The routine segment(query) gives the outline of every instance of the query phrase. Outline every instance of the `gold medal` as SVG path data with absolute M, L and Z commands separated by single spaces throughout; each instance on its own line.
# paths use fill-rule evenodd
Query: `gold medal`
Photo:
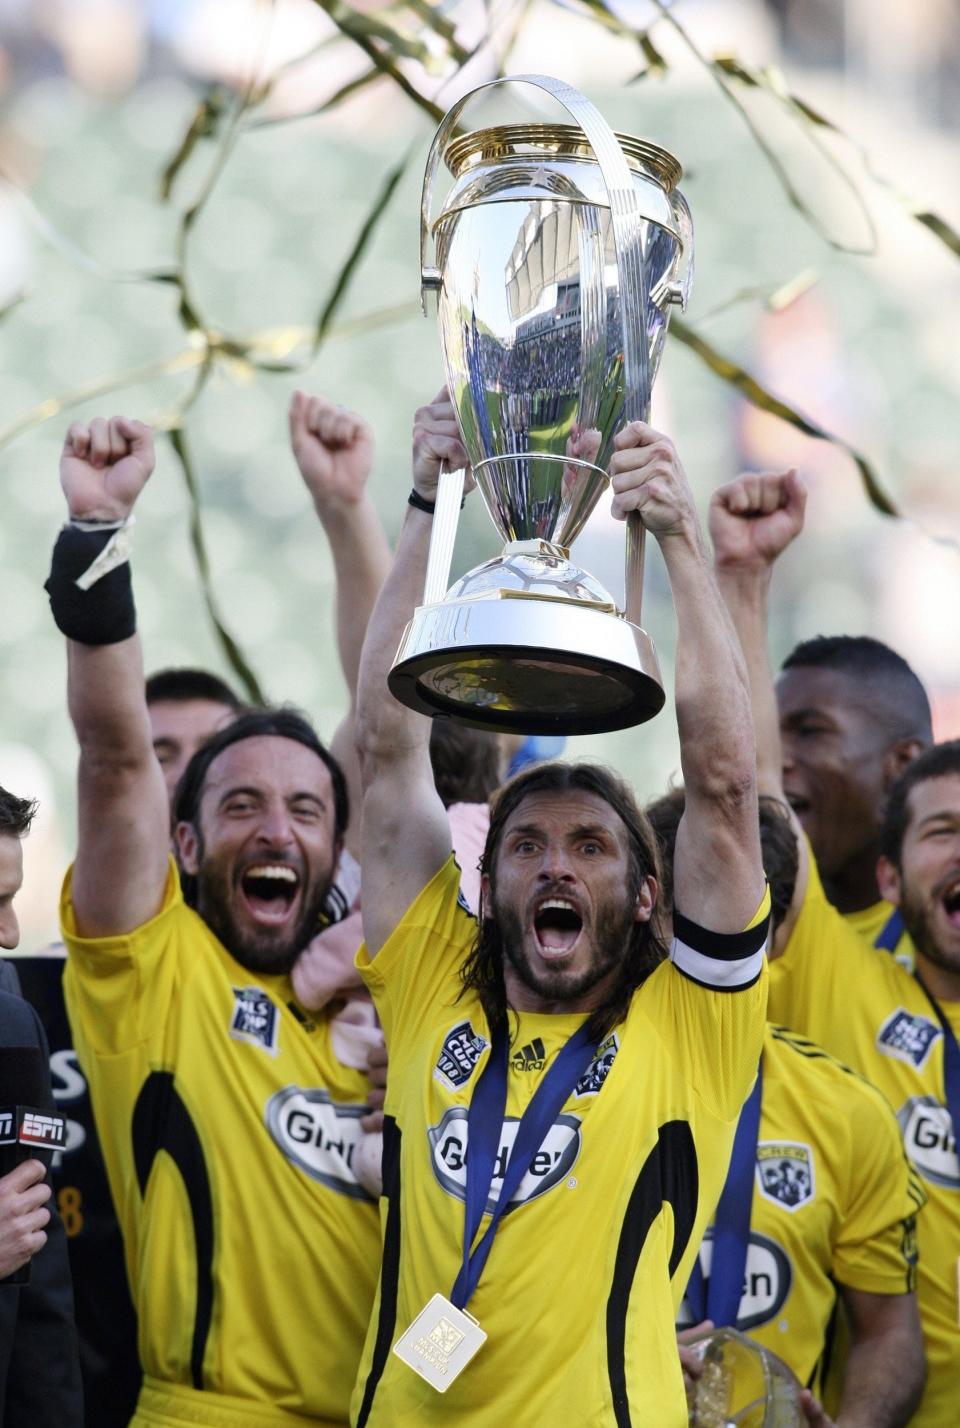
M 483 1345 L 487 1336 L 473 1317 L 457 1308 L 443 1295 L 436 1293 L 394 1346 L 393 1352 L 438 1392 L 445 1392 Z

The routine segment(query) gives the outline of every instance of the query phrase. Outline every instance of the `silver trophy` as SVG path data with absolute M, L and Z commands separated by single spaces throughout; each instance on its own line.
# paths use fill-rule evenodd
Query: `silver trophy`
M 627 521 L 625 610 L 620 611 L 607 589 L 572 560 L 569 548 L 611 480 L 606 472 L 614 436 L 630 419 L 647 419 L 671 303 L 686 302 L 692 275 L 693 234 L 688 206 L 677 189 L 681 168 L 668 152 L 643 140 L 614 134 L 593 105 L 569 85 L 546 76 L 527 75 L 493 81 L 466 95 L 447 113 L 433 141 L 424 177 L 421 220 L 421 292 L 435 292 L 447 382 L 478 488 L 504 545 L 501 555 L 473 569 L 447 590 L 464 479 L 462 470 L 441 475 L 424 596 L 405 633 L 388 681 L 394 696 L 413 708 L 475 726 L 534 733 L 594 733 L 640 723 L 658 713 L 665 699 L 654 645 L 640 626 L 644 528 L 636 515 Z M 510 83 L 532 85 L 559 100 L 574 124 L 501 124 L 452 138 L 462 110 L 475 93 Z M 432 220 L 434 184 L 442 157 L 454 178 L 441 213 Z M 436 262 L 427 263 L 431 234 Z
M 800 1405 L 800 1384 L 787 1364 L 775 1354 L 735 1329 L 721 1328 L 709 1333 L 695 1345 L 702 1364 L 702 1374 L 688 1391 L 690 1428 L 800 1428 L 805 1421 Z

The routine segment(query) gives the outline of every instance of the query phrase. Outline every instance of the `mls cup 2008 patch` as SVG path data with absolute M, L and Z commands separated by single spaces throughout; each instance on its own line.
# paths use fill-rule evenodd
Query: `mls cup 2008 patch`
M 482 1035 L 476 1032 L 469 1021 L 463 1021 L 454 1026 L 447 1034 L 442 1045 L 434 1071 L 434 1077 L 452 1091 L 459 1088 L 469 1080 L 488 1042 Z
M 277 1006 L 263 990 L 257 987 L 234 987 L 235 1005 L 228 1032 L 233 1039 L 261 1046 L 273 1055 L 277 1053 L 278 1011 Z
M 939 1026 L 925 1016 L 912 1013 L 901 1007 L 884 1022 L 877 1035 L 877 1047 L 883 1053 L 908 1064 L 919 1070 L 923 1067 L 937 1038 L 942 1034 Z

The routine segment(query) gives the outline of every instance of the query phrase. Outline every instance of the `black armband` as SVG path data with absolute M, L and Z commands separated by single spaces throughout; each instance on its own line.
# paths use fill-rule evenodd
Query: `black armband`
M 87 645 L 104 645 L 120 642 L 132 636 L 137 628 L 129 561 L 125 559 L 84 588 L 78 583 L 117 534 L 117 528 L 84 530 L 68 524 L 60 532 L 53 551 L 50 575 L 45 583 L 54 620 L 60 631 L 68 638 Z

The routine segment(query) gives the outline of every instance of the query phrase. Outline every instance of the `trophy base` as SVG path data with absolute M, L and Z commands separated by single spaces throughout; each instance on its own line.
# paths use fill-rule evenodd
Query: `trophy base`
M 525 734 L 593 734 L 634 726 L 655 716 L 666 701 L 654 645 L 645 632 L 616 613 L 566 600 L 504 594 L 500 599 L 449 600 L 417 609 L 406 630 L 388 680 L 391 693 L 402 703 L 428 716 L 444 716 L 469 727 Z

